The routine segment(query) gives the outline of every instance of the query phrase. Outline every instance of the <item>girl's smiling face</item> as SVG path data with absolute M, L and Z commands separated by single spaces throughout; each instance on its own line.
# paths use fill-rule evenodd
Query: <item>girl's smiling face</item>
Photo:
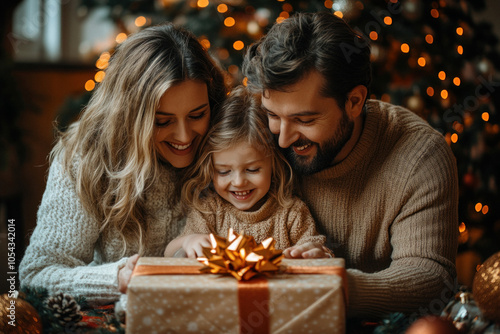
M 261 150 L 258 150 L 248 143 L 238 143 L 225 150 L 213 153 L 213 162 L 215 173 L 213 177 L 213 184 L 216 192 L 224 199 L 235 206 L 238 209 L 244 211 L 251 211 L 256 210 L 262 205 L 262 200 L 270 189 L 272 174 L 272 161 L 271 157 Z

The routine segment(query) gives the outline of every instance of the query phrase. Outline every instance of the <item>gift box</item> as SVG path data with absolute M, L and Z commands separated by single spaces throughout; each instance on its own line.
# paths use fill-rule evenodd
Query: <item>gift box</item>
M 136 266 L 127 291 L 126 332 L 131 333 L 313 333 L 345 333 L 345 316 L 346 296 L 344 260 L 339 258 L 302 260 L 284 259 L 281 264 L 284 269 L 280 273 L 264 276 L 260 275 L 247 281 L 238 281 L 232 276 L 213 274 L 203 274 L 198 270 L 204 266 L 194 259 L 166 258 L 140 258 Z

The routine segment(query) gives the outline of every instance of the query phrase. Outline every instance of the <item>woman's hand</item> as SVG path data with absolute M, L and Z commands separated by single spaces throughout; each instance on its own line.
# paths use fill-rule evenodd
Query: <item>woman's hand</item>
M 328 258 L 333 257 L 331 252 L 327 248 L 320 244 L 311 242 L 309 242 L 304 244 L 300 245 L 293 246 L 288 248 L 283 251 L 285 258 L 301 258 L 305 259 L 318 258 Z
M 201 256 L 203 256 L 202 247 L 206 247 L 211 248 L 210 238 L 208 234 L 193 234 L 185 237 L 183 241 L 182 246 L 186 253 L 188 258 L 195 258 Z
M 120 292 L 122 293 L 126 293 L 128 285 L 130 281 L 133 270 L 139 258 L 139 254 L 135 254 L 127 259 L 127 261 L 124 267 L 119 270 L 118 275 L 118 287 Z

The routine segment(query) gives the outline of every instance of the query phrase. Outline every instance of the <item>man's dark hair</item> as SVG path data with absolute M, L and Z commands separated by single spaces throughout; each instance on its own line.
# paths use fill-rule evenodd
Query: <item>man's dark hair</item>
M 322 90 L 322 95 L 336 99 L 340 108 L 344 109 L 348 92 L 358 85 L 363 85 L 368 88 L 371 81 L 370 50 L 367 40 L 350 28 L 344 20 L 328 12 L 319 12 L 315 13 L 298 13 L 280 23 L 275 24 L 264 37 L 248 48 L 243 64 L 243 73 L 248 79 L 248 87 L 255 92 L 262 93 L 266 90 L 273 90 L 286 91 L 287 87 L 299 81 L 312 70 L 319 72 L 325 79 L 325 85 Z

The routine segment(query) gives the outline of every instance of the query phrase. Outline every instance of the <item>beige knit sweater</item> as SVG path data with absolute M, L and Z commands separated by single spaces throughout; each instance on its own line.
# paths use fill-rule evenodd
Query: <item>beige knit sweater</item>
M 115 301 L 120 298 L 117 282 L 118 269 L 125 264 L 127 257 L 138 252 L 138 245 L 127 245 L 126 257 L 122 257 L 123 244 L 117 230 L 107 229 L 100 233 L 100 224 L 85 211 L 76 193 L 74 183 L 63 169 L 61 164 L 56 158 L 50 168 L 47 184 L 38 213 L 37 225 L 31 237 L 30 242 L 20 265 L 20 276 L 21 286 L 39 287 L 47 288 L 49 295 L 59 291 L 75 296 L 84 296 L 90 304 L 101 304 Z M 151 189 L 145 194 L 146 212 L 149 228 L 144 256 L 162 256 L 166 245 L 181 232 L 185 220 L 180 218 L 180 209 L 178 205 L 171 207 L 167 204 L 174 189 L 173 183 L 174 175 L 173 171 L 165 168 Z
M 275 248 L 283 250 L 293 245 L 313 242 L 324 244 L 326 238 L 316 232 L 315 224 L 306 205 L 299 199 L 295 197 L 291 207 L 285 208 L 278 205 L 274 199 L 270 198 L 256 211 L 249 212 L 239 210 L 216 194 L 205 199 L 203 211 L 207 213 L 192 209 L 188 215 L 182 236 L 193 234 L 207 234 L 212 233 L 226 238 L 230 227 L 236 232 L 253 236 L 257 244 L 269 237 L 273 237 L 276 242 Z
M 455 159 L 443 136 L 414 114 L 406 109 L 370 99 L 366 106 L 366 116 L 361 136 L 353 150 L 346 159 L 334 166 L 313 175 L 301 178 L 302 197 L 308 206 L 317 224 L 318 232 L 327 235 L 327 244 L 337 256 L 345 259 L 348 270 L 349 303 L 348 317 L 380 317 L 392 312 L 403 312 L 416 316 L 436 311 L 446 304 L 455 276 L 455 263 L 458 233 L 458 185 Z

